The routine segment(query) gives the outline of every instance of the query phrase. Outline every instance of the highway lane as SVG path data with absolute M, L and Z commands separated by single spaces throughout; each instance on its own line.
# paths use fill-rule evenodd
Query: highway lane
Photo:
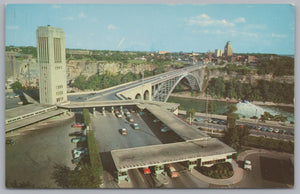
M 209 184 L 201 181 L 192 175 L 185 167 L 178 163 L 174 164 L 173 165 L 179 174 L 180 175 L 176 178 L 166 177 L 169 179 L 169 183 L 165 185 L 165 188 L 208 188 Z
M 114 114 L 106 112 L 106 117 L 97 111 L 96 116 L 91 116 L 92 122 L 92 128 L 95 129 L 95 134 L 98 145 L 100 152 L 106 152 L 117 149 L 131 148 L 136 147 L 151 145 L 162 144 L 152 132 L 144 121 L 136 113 L 132 113 L 134 119 L 139 125 L 141 129 L 139 130 L 135 130 L 131 127 L 131 123 L 126 120 L 124 116 L 121 118 L 117 118 Z M 119 130 L 122 128 L 126 128 L 128 133 L 127 136 L 122 136 Z

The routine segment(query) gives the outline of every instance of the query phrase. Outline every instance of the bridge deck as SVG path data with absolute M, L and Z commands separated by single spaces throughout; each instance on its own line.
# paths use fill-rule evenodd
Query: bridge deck
M 198 159 L 208 157 L 214 160 L 219 159 L 226 158 L 226 155 L 230 155 L 237 152 L 235 150 L 223 143 L 217 139 L 213 138 L 210 138 L 205 140 L 196 140 L 185 142 L 174 143 L 149 146 L 133 148 L 116 150 L 111 151 L 112 157 L 114 161 L 115 165 L 118 170 L 127 170 L 132 169 L 172 163 L 186 161 L 194 159 Z
M 5 132 L 8 132 L 22 127 L 27 126 L 34 123 L 47 119 L 52 117 L 63 113 L 67 111 L 65 110 L 61 110 L 57 109 L 59 110 L 53 110 L 42 114 L 36 115 L 35 116 L 20 120 L 13 123 L 7 124 L 5 126 Z
M 189 140 L 202 139 L 209 138 L 209 135 L 196 129 L 190 125 L 179 119 L 172 113 L 171 112 L 161 108 L 159 106 L 148 103 L 147 104 L 143 104 L 143 106 L 167 126 L 171 129 L 182 138 L 187 141 Z
M 33 112 L 42 110 L 47 108 L 54 107 L 52 106 L 47 105 L 33 104 L 30 104 L 26 105 L 18 107 L 5 110 L 5 118 L 6 120 L 28 114 Z

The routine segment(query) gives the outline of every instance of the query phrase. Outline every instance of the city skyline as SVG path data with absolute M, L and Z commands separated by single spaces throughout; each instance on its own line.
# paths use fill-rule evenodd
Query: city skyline
M 77 49 L 102 50 L 137 51 L 156 51 L 161 50 L 173 52 L 205 52 L 209 51 L 213 52 L 217 49 L 223 49 L 227 41 L 231 42 L 234 53 L 269 53 L 294 55 L 294 39 L 295 33 L 294 6 L 287 4 L 218 4 L 177 5 L 137 4 L 117 5 L 99 4 L 8 4 L 6 8 L 6 46 L 36 46 L 35 30 L 40 26 L 50 25 L 54 27 L 63 28 L 66 34 L 66 48 Z

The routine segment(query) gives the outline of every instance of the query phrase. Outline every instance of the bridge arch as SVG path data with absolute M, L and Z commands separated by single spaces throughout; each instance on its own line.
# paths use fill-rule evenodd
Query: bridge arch
M 137 95 L 136 93 L 135 99 L 136 99 L 140 100 L 142 97 L 140 93 L 138 93 Z
M 183 78 L 186 78 L 189 83 L 190 87 L 191 85 L 192 90 L 197 90 L 201 91 L 201 87 L 199 79 L 194 75 L 192 73 L 189 73 L 185 74 L 181 76 L 180 77 L 172 86 L 170 90 L 169 90 L 167 95 L 165 99 L 164 98 L 164 102 L 168 102 L 167 101 L 170 95 Z
M 149 90 L 146 90 L 144 93 L 143 97 L 145 97 L 142 99 L 147 100 L 151 99 L 148 97 L 150 97 L 150 93 Z

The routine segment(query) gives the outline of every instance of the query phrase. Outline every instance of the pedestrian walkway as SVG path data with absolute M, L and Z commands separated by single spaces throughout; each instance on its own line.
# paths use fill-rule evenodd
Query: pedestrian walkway
M 243 169 L 239 167 L 237 163 L 234 161 L 232 161 L 232 165 L 234 173 L 232 177 L 225 179 L 216 179 L 209 177 L 206 176 L 197 171 L 198 170 L 194 170 L 190 173 L 194 176 L 202 181 L 206 182 L 210 184 L 219 185 L 231 185 L 235 184 L 239 182 L 243 179 L 244 171 Z

